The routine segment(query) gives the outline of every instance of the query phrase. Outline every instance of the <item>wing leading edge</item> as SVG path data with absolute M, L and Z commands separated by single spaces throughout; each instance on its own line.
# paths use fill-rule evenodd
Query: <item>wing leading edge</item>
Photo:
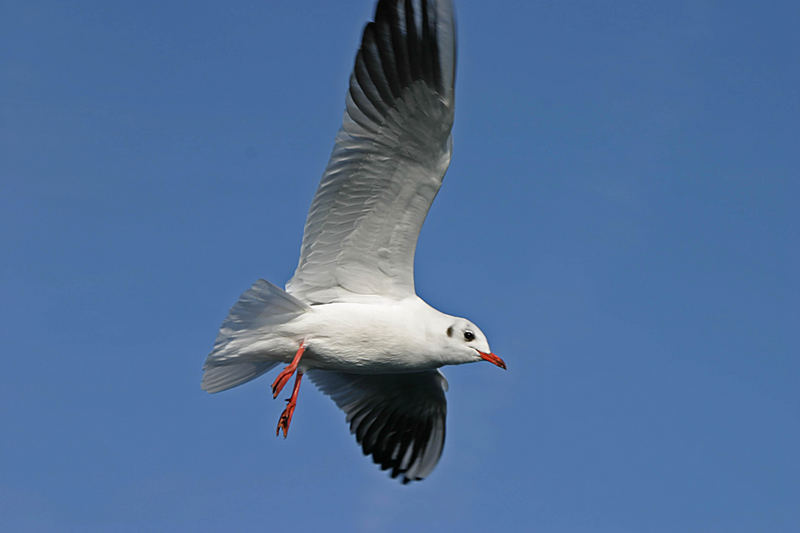
M 376 8 L 375 21 L 366 25 L 351 77 L 344 117 L 331 157 L 314 198 L 307 218 L 298 266 L 293 277 L 287 284 L 288 291 L 311 304 L 353 300 L 365 294 L 401 298 L 414 294 L 413 266 L 417 237 L 431 204 L 438 191 L 451 157 L 451 130 L 454 113 L 455 31 L 452 4 L 449 0 L 381 0 Z

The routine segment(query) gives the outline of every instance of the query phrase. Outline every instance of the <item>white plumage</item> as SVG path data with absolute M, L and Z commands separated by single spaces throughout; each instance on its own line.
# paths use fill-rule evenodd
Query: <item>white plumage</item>
M 330 159 L 308 214 L 298 266 L 285 291 L 261 279 L 239 299 L 224 322 L 204 367 L 203 388 L 211 393 L 225 390 L 260 376 L 279 363 L 289 363 L 272 385 L 276 397 L 296 370 L 295 386 L 277 427 L 287 435 L 303 374 L 307 374 L 346 414 L 351 429 L 366 454 L 405 482 L 422 479 L 436 466 L 444 444 L 446 407 L 446 382 L 438 367 L 484 360 L 505 368 L 503 361 L 491 352 L 485 337 L 472 322 L 436 311 L 415 294 L 413 274 L 414 255 L 418 234 L 450 161 L 454 107 L 455 31 L 452 5 L 448 0 L 380 0 L 373 23 L 366 25 L 350 82 L 345 115 Z

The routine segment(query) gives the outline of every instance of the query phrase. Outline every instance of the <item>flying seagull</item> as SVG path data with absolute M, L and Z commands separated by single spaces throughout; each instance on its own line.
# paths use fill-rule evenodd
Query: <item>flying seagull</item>
M 404 483 L 425 478 L 437 464 L 444 446 L 447 383 L 439 367 L 484 360 L 506 369 L 503 359 L 492 353 L 484 333 L 470 321 L 437 311 L 416 295 L 412 273 L 417 237 L 431 204 L 440 187 L 451 158 L 451 130 L 454 116 L 455 28 L 451 0 L 379 0 L 373 21 L 366 25 L 350 80 L 343 123 L 306 220 L 298 266 L 285 291 L 261 279 L 242 295 L 221 326 L 212 351 L 204 363 L 203 389 L 214 394 L 257 378 L 280 363 L 286 364 L 271 386 L 275 399 L 294 374 L 293 389 L 275 430 L 286 437 L 297 402 L 301 380 L 305 374 L 346 413 L 346 419 L 365 455 Z

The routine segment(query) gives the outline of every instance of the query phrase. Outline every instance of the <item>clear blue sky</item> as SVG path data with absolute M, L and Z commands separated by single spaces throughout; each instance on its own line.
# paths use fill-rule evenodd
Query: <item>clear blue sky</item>
M 510 367 L 507 373 L 485 363 L 445 369 L 450 382 L 448 432 L 443 459 L 428 480 L 403 487 L 362 457 L 335 404 L 305 383 L 288 440 L 273 437 L 282 402 L 271 400 L 268 378 L 213 397 L 200 390 L 201 365 L 231 304 L 259 276 L 283 285 L 296 265 L 303 222 L 342 116 L 346 84 L 363 24 L 373 15 L 373 1 L 3 2 L 0 20 L 0 347 L 0 529 L 7 531 L 246 531 L 250 530 L 639 532 L 800 531 L 799 185 L 800 169 L 800 9 L 797 2 L 457 1 L 459 41 L 454 160 L 421 235 L 417 258 L 417 291 L 435 307 L 474 319 Z

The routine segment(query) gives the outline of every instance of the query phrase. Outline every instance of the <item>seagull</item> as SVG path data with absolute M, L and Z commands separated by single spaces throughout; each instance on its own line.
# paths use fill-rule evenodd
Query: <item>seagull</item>
M 203 368 L 202 388 L 213 394 L 257 378 L 279 364 L 286 364 L 271 384 L 274 399 L 295 375 L 293 387 L 275 430 L 286 438 L 297 403 L 302 378 L 306 374 L 342 411 L 365 455 L 404 483 L 425 479 L 438 463 L 444 445 L 447 383 L 439 367 L 485 361 L 506 369 L 503 359 L 492 353 L 485 335 L 471 321 L 439 312 L 416 295 L 413 274 L 414 254 L 421 227 L 451 160 L 456 48 L 453 6 L 451 0 L 379 0 L 373 22 L 366 24 L 350 80 L 342 126 L 306 219 L 298 267 L 284 290 L 264 280 L 258 280 L 240 298 L 224 321 Z

